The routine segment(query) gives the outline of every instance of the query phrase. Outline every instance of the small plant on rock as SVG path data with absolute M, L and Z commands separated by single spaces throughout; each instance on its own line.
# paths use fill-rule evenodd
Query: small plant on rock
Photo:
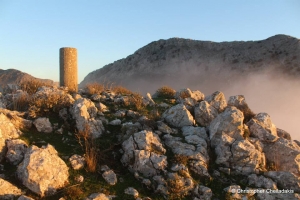
M 175 97 L 174 96 L 176 92 L 175 90 L 168 86 L 164 86 L 160 88 L 155 92 L 157 92 L 157 96 L 161 98 L 171 99 Z
M 76 136 L 78 140 L 80 145 L 84 148 L 85 152 L 85 156 L 87 167 L 87 171 L 91 172 L 95 172 L 97 169 L 98 157 L 97 150 L 94 139 L 91 137 L 90 130 L 88 125 L 85 125 L 84 130 L 80 131 L 76 134 Z

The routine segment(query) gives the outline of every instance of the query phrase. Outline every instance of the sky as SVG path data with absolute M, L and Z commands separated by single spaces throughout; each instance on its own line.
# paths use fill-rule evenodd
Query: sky
M 174 0 L 126 0 L 112 0 L 108 1 L 98 0 L 53 0 L 49 1 L 29 0 L 0 0 L 0 69 L 7 69 L 14 68 L 40 78 L 51 79 L 55 81 L 59 81 L 59 47 L 73 47 L 78 49 L 78 76 L 79 83 L 89 73 L 117 60 L 124 58 L 134 53 L 135 51 L 153 41 L 175 37 L 186 38 L 198 40 L 206 40 L 218 42 L 227 41 L 237 41 L 262 40 L 277 34 L 284 34 L 300 38 L 300 0 L 253 0 L 249 1 L 233 0 L 206 1 L 198 0 L 188 0 L 184 1 Z

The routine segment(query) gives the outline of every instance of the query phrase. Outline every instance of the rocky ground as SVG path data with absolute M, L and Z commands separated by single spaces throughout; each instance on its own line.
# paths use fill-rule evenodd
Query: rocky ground
M 289 133 L 276 127 L 267 113 L 252 113 L 243 95 L 231 96 L 227 102 L 224 94 L 218 91 L 207 96 L 200 92 L 183 89 L 170 96 L 157 93 L 152 96 L 148 94 L 144 97 L 133 93 L 125 94 L 108 90 L 96 92 L 92 95 L 83 90 L 76 94 L 69 94 L 65 89 L 41 87 L 36 93 L 30 95 L 23 91 L 17 91 L 12 94 L 2 94 L 0 100 L 0 199 L 84 199 L 88 200 L 105 199 L 269 199 L 300 199 L 300 141 L 292 140 Z M 24 99 L 30 99 L 27 106 Z

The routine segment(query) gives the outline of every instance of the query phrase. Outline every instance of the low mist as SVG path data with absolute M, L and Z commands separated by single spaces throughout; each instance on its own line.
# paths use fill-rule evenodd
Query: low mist
M 244 95 L 247 103 L 254 113 L 265 112 L 269 114 L 273 123 L 279 128 L 289 132 L 293 140 L 300 140 L 300 132 L 299 128 L 300 120 L 300 80 L 287 78 L 287 76 L 280 75 L 280 76 L 272 74 L 268 72 L 249 75 L 233 74 L 233 72 L 227 73 L 224 71 L 218 75 L 210 76 L 205 75 L 192 77 L 190 75 L 186 76 L 183 73 L 177 76 L 167 77 L 145 77 L 137 79 L 133 81 L 125 81 L 127 87 L 143 94 L 149 91 L 152 95 L 158 88 L 167 85 L 177 90 L 185 88 L 189 88 L 193 90 L 199 90 L 207 96 L 216 91 L 220 91 L 224 93 L 227 100 L 233 95 Z

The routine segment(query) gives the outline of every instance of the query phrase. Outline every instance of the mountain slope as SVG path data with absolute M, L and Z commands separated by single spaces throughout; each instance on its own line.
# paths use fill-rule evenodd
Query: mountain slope
M 4 87 L 8 84 L 18 84 L 22 82 L 22 81 L 34 79 L 50 84 L 53 84 L 53 81 L 48 79 L 39 79 L 28 74 L 15 69 L 8 69 L 6 70 L 0 69 L 0 87 Z
M 192 87 L 192 85 L 201 84 L 203 89 L 213 83 L 217 89 L 221 90 L 231 85 L 232 80 L 241 79 L 251 74 L 266 72 L 274 75 L 283 74 L 289 77 L 299 77 L 300 73 L 300 40 L 286 35 L 276 35 L 265 40 L 257 41 L 247 41 L 221 42 L 199 41 L 186 39 L 174 38 L 166 40 L 159 40 L 151 43 L 145 46 L 126 58 L 114 62 L 88 74 L 80 84 L 81 87 L 90 82 L 112 82 L 124 85 L 134 90 L 139 90 L 145 92 L 166 84 L 175 87 Z

